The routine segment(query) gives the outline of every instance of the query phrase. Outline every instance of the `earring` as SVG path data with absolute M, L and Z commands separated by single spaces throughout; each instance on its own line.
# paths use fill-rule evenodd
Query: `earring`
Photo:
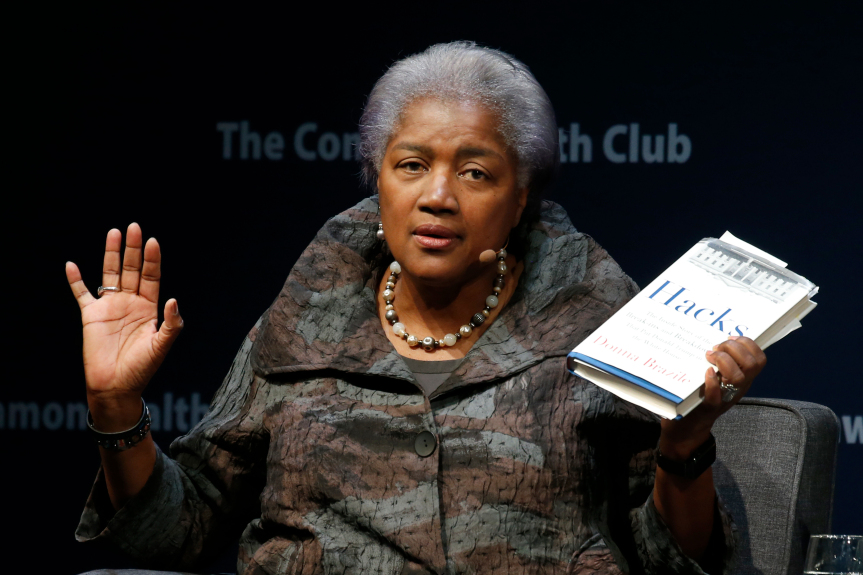
M 378 240 L 383 241 L 384 241 L 385 238 L 382 223 L 378 223 L 378 228 L 376 232 L 376 236 Z
M 497 254 L 497 257 L 501 259 L 505 259 L 507 254 L 506 249 L 508 246 L 510 239 L 510 235 L 508 234 L 505 244 Z

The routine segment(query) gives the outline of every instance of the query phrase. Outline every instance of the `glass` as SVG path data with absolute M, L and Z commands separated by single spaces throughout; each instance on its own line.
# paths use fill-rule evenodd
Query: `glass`
M 854 574 L 863 575 L 863 536 L 855 535 L 812 535 L 809 542 L 804 574 L 809 575 L 849 575 Z

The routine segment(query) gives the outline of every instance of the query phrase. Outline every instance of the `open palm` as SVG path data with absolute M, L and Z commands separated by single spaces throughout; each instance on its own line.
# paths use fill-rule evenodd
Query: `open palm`
M 103 269 L 102 286 L 119 288 L 119 291 L 106 291 L 101 298 L 94 297 L 83 283 L 80 271 L 74 263 L 68 262 L 66 266 L 67 279 L 81 309 L 83 328 L 83 354 L 88 395 L 94 398 L 114 399 L 139 397 L 164 358 L 183 326 L 176 300 L 172 299 L 165 303 L 164 321 L 158 330 L 158 300 L 161 271 L 161 256 L 158 242 L 152 238 L 142 248 L 142 231 L 135 222 L 127 228 L 125 252 L 121 261 L 122 234 L 114 228 L 107 235 Z

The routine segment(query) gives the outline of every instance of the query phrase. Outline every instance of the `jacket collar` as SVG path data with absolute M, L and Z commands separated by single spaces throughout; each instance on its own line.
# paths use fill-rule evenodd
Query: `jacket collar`
M 368 198 L 327 222 L 293 267 L 281 291 L 265 315 L 254 337 L 252 365 L 261 376 L 323 370 L 385 376 L 415 382 L 413 376 L 385 335 L 377 314 L 375 297 L 378 280 L 389 260 L 375 234 L 379 222 L 377 198 Z M 565 356 L 577 342 L 572 342 L 579 307 L 572 298 L 582 291 L 577 288 L 586 274 L 589 238 L 575 231 L 563 208 L 545 200 L 538 220 L 528 230 L 525 267 L 514 295 L 493 324 L 476 342 L 455 372 L 432 396 L 439 395 L 463 386 L 510 376 L 548 357 Z

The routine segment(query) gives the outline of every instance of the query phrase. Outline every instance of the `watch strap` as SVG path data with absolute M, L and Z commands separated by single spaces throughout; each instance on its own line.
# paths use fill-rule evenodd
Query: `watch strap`
M 692 480 L 697 478 L 715 462 L 716 458 L 716 445 L 715 438 L 711 432 L 708 439 L 694 450 L 692 454 L 686 459 L 682 461 L 669 458 L 663 454 L 660 449 L 657 449 L 657 465 L 662 469 L 668 473 L 686 478 Z

